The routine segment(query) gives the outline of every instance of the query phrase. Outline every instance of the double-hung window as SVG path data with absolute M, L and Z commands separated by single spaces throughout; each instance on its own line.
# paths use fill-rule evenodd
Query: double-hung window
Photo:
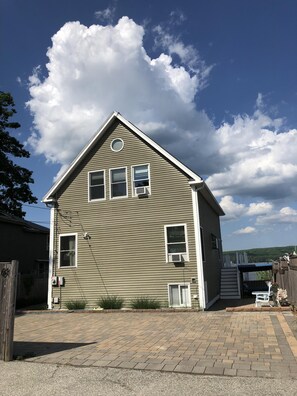
M 115 169 L 111 169 L 110 172 L 110 197 L 113 198 L 117 198 L 126 197 L 128 196 L 127 189 L 127 169 L 125 168 L 117 168 Z
M 140 192 L 145 194 L 149 194 L 150 192 L 150 184 L 149 165 L 147 164 L 145 165 L 141 165 L 133 166 L 132 169 L 132 186 L 133 196 L 137 196 Z
M 172 307 L 191 307 L 190 286 L 188 283 L 181 283 L 179 284 L 169 284 L 168 286 L 169 302 L 169 306 Z
M 165 232 L 166 254 L 166 261 L 172 261 L 173 256 L 180 254 L 183 262 L 189 260 L 188 254 L 187 231 L 186 224 L 177 224 L 175 225 L 165 225 Z
M 89 201 L 100 200 L 106 199 L 105 198 L 105 171 L 101 170 L 103 171 L 99 171 L 89 172 Z
M 59 246 L 59 267 L 76 267 L 77 265 L 77 234 L 63 234 L 65 235 L 60 235 Z

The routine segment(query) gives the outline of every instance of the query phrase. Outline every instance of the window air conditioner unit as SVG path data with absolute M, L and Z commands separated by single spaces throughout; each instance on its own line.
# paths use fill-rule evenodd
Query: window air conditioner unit
M 139 196 L 147 196 L 148 194 L 148 192 L 147 187 L 136 187 L 135 190 L 136 195 Z
M 179 263 L 183 261 L 183 259 L 182 254 L 172 254 L 171 257 L 171 261 L 175 263 Z

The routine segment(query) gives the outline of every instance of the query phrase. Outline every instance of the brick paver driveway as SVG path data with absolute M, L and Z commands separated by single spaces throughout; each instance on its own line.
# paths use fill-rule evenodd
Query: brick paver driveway
M 289 313 L 251 312 L 247 313 L 187 312 L 174 313 L 162 312 L 125 312 L 113 313 L 53 313 L 27 314 L 16 317 L 15 326 L 15 355 L 25 357 L 28 361 L 86 366 L 115 367 L 122 368 L 169 371 L 198 374 L 210 374 L 234 376 L 256 376 L 276 378 L 280 377 L 297 378 L 297 342 L 288 324 L 296 319 Z

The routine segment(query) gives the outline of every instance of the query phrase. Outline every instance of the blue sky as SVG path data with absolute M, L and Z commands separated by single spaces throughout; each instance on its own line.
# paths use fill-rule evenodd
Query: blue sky
M 297 2 L 292 0 L 274 0 L 240 1 L 234 0 L 182 1 L 75 1 L 2 0 L 0 6 L 0 42 L 2 56 L 0 90 L 11 92 L 15 100 L 17 114 L 15 118 L 22 126 L 17 132 L 18 140 L 25 142 L 32 158 L 20 162 L 32 171 L 35 183 L 31 188 L 39 201 L 51 186 L 55 176 L 64 169 L 112 111 L 117 110 L 191 168 L 204 177 L 226 212 L 222 225 L 224 250 L 281 245 L 297 244 L 297 158 L 296 153 L 297 131 L 297 59 L 296 48 L 297 26 L 296 22 Z M 27 219 L 48 225 L 49 214 L 40 201 L 34 208 L 24 207 L 27 212 Z

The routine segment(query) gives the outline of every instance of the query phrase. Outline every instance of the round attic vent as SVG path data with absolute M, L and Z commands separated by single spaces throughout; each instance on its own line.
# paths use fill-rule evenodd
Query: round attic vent
M 124 146 L 124 143 L 122 139 L 118 138 L 114 139 L 113 139 L 110 146 L 111 148 L 114 152 L 118 152 L 122 150 Z

